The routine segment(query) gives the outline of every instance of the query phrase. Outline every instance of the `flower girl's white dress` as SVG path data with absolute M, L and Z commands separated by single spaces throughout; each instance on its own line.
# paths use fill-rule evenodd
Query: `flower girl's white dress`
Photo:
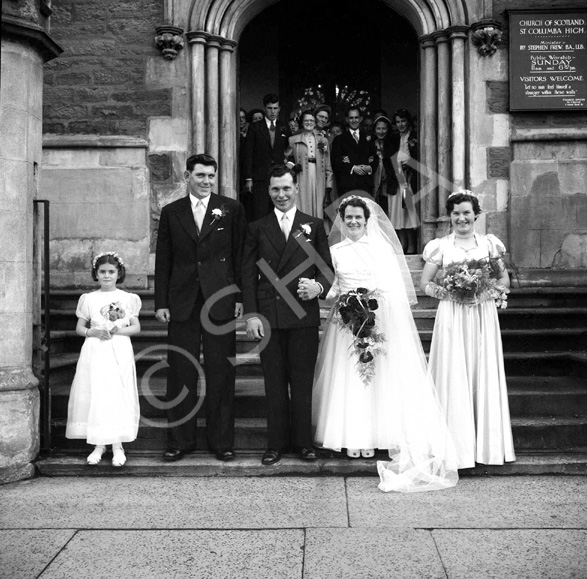
M 368 385 L 363 382 L 357 370 L 358 358 L 352 346 L 353 334 L 341 325 L 333 315 L 329 318 L 321 345 L 315 374 L 312 415 L 315 442 L 317 446 L 337 450 L 344 448 L 363 449 L 375 448 L 388 450 L 392 463 L 378 462 L 382 490 L 408 492 L 439 489 L 453 486 L 457 483 L 456 457 L 425 359 L 396 257 L 389 245 L 366 235 L 356 241 L 346 239 L 330 248 L 335 272 L 335 280 L 329 298 L 359 287 L 380 290 L 379 306 L 376 312 L 376 331 L 384 333 L 386 353 L 375 355 L 375 373 Z
M 130 337 L 114 334 L 111 340 L 102 340 L 96 337 L 87 337 L 82 346 L 69 399 L 66 437 L 72 439 L 86 439 L 89 444 L 101 445 L 134 441 L 137 436 L 140 416 L 134 355 Z M 115 325 L 129 325 L 130 318 L 139 314 L 141 300 L 137 295 L 117 289 L 111 292 L 95 291 L 81 296 L 76 311 L 77 317 L 90 321 L 92 328 L 111 328 Z M 108 319 L 108 308 L 114 303 L 122 317 L 116 321 Z

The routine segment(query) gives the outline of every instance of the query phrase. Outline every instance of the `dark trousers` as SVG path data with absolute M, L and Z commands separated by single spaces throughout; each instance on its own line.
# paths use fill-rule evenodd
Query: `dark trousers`
M 195 306 L 188 320 L 179 322 L 172 319 L 169 325 L 168 342 L 171 347 L 168 356 L 167 403 L 169 407 L 167 411 L 168 425 L 167 439 L 169 448 L 192 450 L 196 447 L 196 411 L 201 405 L 201 387 L 198 393 L 200 347 L 203 343 L 205 386 L 205 407 L 207 444 L 210 451 L 234 449 L 234 417 L 235 367 L 229 359 L 236 357 L 236 338 L 235 329 L 226 333 L 218 335 L 209 332 L 201 323 L 200 316 L 204 301 L 200 292 Z M 215 321 L 219 326 L 229 321 Z
M 273 209 L 273 203 L 269 195 L 269 180 L 264 180 L 262 181 L 254 181 L 253 184 L 252 208 L 253 222 L 267 215 Z
M 266 347 L 261 353 L 261 362 L 264 375 L 267 406 L 268 448 L 283 451 L 291 445 L 296 450 L 312 447 L 311 414 L 312 390 L 314 370 L 317 358 L 319 336 L 317 327 L 294 329 L 271 329 L 271 337 Z

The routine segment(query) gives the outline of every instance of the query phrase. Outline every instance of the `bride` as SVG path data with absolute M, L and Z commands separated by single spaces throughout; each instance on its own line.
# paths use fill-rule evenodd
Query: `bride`
M 329 240 L 336 279 L 327 299 L 339 298 L 331 312 L 320 348 L 315 374 L 312 405 L 312 420 L 315 445 L 339 451 L 345 447 L 350 458 L 373 457 L 376 448 L 388 451 L 391 462 L 378 461 L 377 465 L 381 481 L 378 487 L 384 491 L 414 492 L 447 488 L 455 485 L 458 479 L 455 453 L 428 369 L 410 307 L 417 299 L 401 245 L 389 220 L 378 205 L 366 198 L 352 195 L 342 200 Z

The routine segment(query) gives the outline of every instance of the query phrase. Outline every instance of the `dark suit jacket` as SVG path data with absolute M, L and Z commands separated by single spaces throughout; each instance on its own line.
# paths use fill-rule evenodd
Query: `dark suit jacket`
M 256 314 L 261 314 L 267 319 L 271 328 L 286 329 L 320 326 L 320 316 L 318 299 L 303 301 L 297 296 L 298 280 L 302 277 L 313 279 L 321 283 L 324 289 L 323 298 L 330 288 L 333 280 L 332 266 L 327 238 L 322 220 L 303 213 L 298 210 L 295 215 L 290 234 L 286 243 L 274 211 L 249 225 L 244 250 L 242 284 L 245 315 L 252 317 Z M 295 270 L 295 275 L 286 285 L 287 289 L 303 310 L 304 315 L 300 318 L 290 307 L 275 284 Z M 319 265 L 303 248 L 304 243 L 312 247 L 316 252 L 323 263 Z M 274 275 L 265 272 L 256 264 L 261 258 L 274 271 Z M 310 234 L 304 234 L 301 229 L 301 224 L 309 224 Z
M 272 165 L 285 163 L 285 152 L 288 142 L 287 131 L 276 122 L 275 138 L 273 147 L 271 147 L 270 133 L 265 120 L 250 124 L 245 143 L 244 170 L 244 175 L 245 179 L 252 179 L 255 181 L 264 181 L 268 180 L 268 174 L 269 170 Z
M 331 162 L 334 172 L 338 189 L 344 192 L 355 189 L 359 189 L 371 193 L 373 186 L 373 179 L 372 175 L 362 176 L 350 173 L 352 166 L 362 164 L 369 165 L 376 156 L 372 139 L 368 142 L 361 130 L 359 133 L 359 143 L 356 142 L 348 129 L 345 132 L 335 138 L 332 144 L 331 158 Z M 351 163 L 344 163 L 343 159 L 346 155 L 349 159 Z
M 202 232 L 198 234 L 192 211 L 189 195 L 164 207 L 161 214 L 157 242 L 155 272 L 155 309 L 169 308 L 172 321 L 186 321 L 193 310 L 199 291 L 207 301 L 216 293 L 234 284 L 241 288 L 242 253 L 246 229 L 246 222 L 242 205 L 234 200 L 212 193 L 202 227 Z M 234 318 L 235 302 L 243 302 L 240 290 L 213 302 L 209 315 L 216 320 L 225 320 Z M 218 208 L 225 214 L 216 220 L 211 212 Z

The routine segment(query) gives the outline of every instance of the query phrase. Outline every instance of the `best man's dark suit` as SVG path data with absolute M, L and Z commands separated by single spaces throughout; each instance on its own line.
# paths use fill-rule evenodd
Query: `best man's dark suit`
M 291 445 L 297 450 L 311 447 L 311 399 L 314 369 L 317 357 L 320 314 L 318 299 L 302 301 L 297 294 L 299 277 L 317 280 L 324 288 L 323 298 L 330 288 L 332 280 L 332 267 L 327 237 L 321 220 L 296 210 L 287 244 L 273 210 L 265 217 L 249 225 L 245 245 L 242 282 L 245 316 L 250 317 L 260 314 L 263 318 L 265 333 L 270 332 L 270 339 L 261 353 L 261 362 L 264 374 L 267 405 L 268 449 L 283 451 Z M 300 315 L 293 310 L 290 299 L 300 307 Z M 303 233 L 302 223 L 310 228 L 309 234 Z M 279 288 L 279 283 L 285 284 L 287 291 Z M 268 268 L 257 265 L 260 259 Z M 291 403 L 288 386 L 291 391 Z
M 372 140 L 367 140 L 363 132 L 359 130 L 359 142 L 357 143 L 349 130 L 345 130 L 342 134 L 336 137 L 332 143 L 331 162 L 335 176 L 339 196 L 351 190 L 362 190 L 372 194 L 373 184 L 373 175 L 359 175 L 355 173 L 351 174 L 351 170 L 354 165 L 369 165 L 373 160 L 376 153 Z M 349 163 L 343 161 L 344 156 L 349 158 Z
M 170 350 L 167 388 L 168 416 L 168 448 L 189 451 L 196 447 L 196 415 L 198 370 L 183 350 L 199 362 L 201 341 L 203 342 L 206 385 L 206 428 L 208 445 L 211 451 L 230 450 L 234 445 L 234 404 L 235 366 L 228 360 L 236 355 L 235 327 L 212 333 L 200 319 L 205 302 L 210 309 L 209 317 L 219 325 L 234 321 L 235 303 L 242 302 L 240 290 L 243 246 L 246 229 L 246 222 L 242 205 L 236 201 L 211 193 L 200 234 L 196 227 L 189 195 L 166 206 L 162 210 L 158 233 L 155 272 L 155 309 L 169 308 L 171 317 L 168 334 L 169 345 L 181 351 Z M 224 214 L 216 219 L 212 213 L 215 208 Z
M 284 129 L 277 121 L 273 146 L 271 146 L 271 137 L 265 118 L 261 121 L 250 124 L 245 143 L 244 174 L 245 179 L 253 179 L 253 219 L 257 220 L 269 213 L 273 206 L 267 193 L 269 184 L 268 173 L 271 166 L 285 163 L 285 153 L 288 143 L 288 138 Z

